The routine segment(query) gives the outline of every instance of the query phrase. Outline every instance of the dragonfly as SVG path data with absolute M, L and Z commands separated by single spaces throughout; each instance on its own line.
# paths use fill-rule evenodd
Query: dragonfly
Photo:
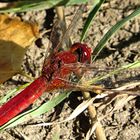
M 80 15 L 82 12 L 83 7 L 80 7 L 73 19 L 72 22 L 62 37 L 60 42 L 57 41 L 57 32 L 55 36 L 55 27 L 50 39 L 51 37 L 52 44 L 51 48 L 51 52 L 49 56 L 45 58 L 41 76 L 38 78 L 26 88 L 17 95 L 11 99 L 6 103 L 0 107 L 0 126 L 4 125 L 6 123 L 13 118 L 19 114 L 32 104 L 45 92 L 50 92 L 57 89 L 63 89 L 70 90 L 68 89 L 77 90 L 93 91 L 93 89 L 98 90 L 106 91 L 110 91 L 110 89 L 106 89 L 101 87 L 96 86 L 88 87 L 83 87 L 79 85 L 76 85 L 72 82 L 68 80 L 73 73 L 79 77 L 80 73 L 94 67 L 93 65 L 89 64 L 91 61 L 91 56 L 92 50 L 87 44 L 76 42 L 78 43 L 74 43 L 67 51 L 63 46 L 63 44 L 71 44 L 66 41 L 66 39 L 70 33 L 71 34 L 78 20 L 81 16 Z M 61 51 L 60 48 L 64 48 Z M 115 92 L 117 91 L 113 90 L 111 91 Z
M 38 78 L 33 82 L 26 88 L 17 95 L 11 99 L 6 103 L 0 107 L 0 126 L 4 125 L 6 123 L 17 115 L 23 111 L 33 103 L 45 92 L 49 92 L 60 88 L 67 89 L 74 87 L 74 85 L 64 79 L 68 79 L 71 74 L 71 73 L 75 73 L 77 71 L 73 67 L 69 67 L 70 64 L 82 63 L 86 63 L 90 62 L 91 56 L 91 48 L 90 48 L 85 44 L 79 43 L 75 43 L 71 46 L 69 50 L 63 50 L 59 51 L 60 46 L 64 43 L 61 42 L 57 44 L 59 45 L 56 45 L 56 41 L 52 46 L 53 50 L 48 58 L 45 58 L 41 76 Z M 68 29 L 68 30 L 63 37 L 62 41 L 64 41 L 70 30 L 77 20 L 78 17 L 79 19 L 80 10 L 79 10 L 73 20 L 73 22 Z

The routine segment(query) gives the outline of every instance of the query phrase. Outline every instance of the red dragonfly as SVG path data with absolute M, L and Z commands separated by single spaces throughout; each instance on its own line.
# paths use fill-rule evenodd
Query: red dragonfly
M 7 122 L 20 113 L 30 105 L 36 100 L 46 91 L 48 92 L 53 90 L 61 88 L 68 89 L 73 87 L 74 85 L 69 82 L 68 83 L 65 79 L 69 78 L 70 74 L 76 72 L 74 68 L 70 67 L 68 64 L 74 64 L 78 62 L 83 63 L 89 62 L 91 57 L 91 50 L 86 44 L 76 43 L 71 46 L 69 50 L 65 51 L 62 51 L 58 52 L 59 47 L 61 43 L 55 48 L 55 49 L 48 59 L 46 57 L 44 64 L 42 72 L 42 75 L 38 78 L 25 89 L 20 93 L 18 95 L 14 97 L 2 106 L 1 105 L 0 112 L 0 126 L 4 125 Z

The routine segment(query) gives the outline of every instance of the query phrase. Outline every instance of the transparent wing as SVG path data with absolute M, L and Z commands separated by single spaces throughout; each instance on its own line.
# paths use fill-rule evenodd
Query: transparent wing
M 85 7 L 85 5 L 81 5 L 78 9 L 77 12 L 76 12 L 74 17 L 73 18 L 71 23 L 63 35 L 60 42 L 58 43 L 56 48 L 55 51 L 56 52 L 61 48 L 64 50 L 66 50 L 68 46 L 69 48 L 71 46 L 70 35 L 72 35 L 74 32 L 76 28 L 76 26 L 78 22 L 81 17 Z
M 69 26 L 66 30 L 67 31 L 63 30 L 66 28 L 64 28 L 65 24 L 64 21 L 57 20 L 54 25 L 50 36 L 50 42 L 47 50 L 45 59 L 43 67 L 45 67 L 46 64 L 47 66 L 47 62 L 50 61 L 51 57 L 52 56 L 58 52 L 60 48 L 63 50 L 67 50 L 65 49 L 71 45 L 70 37 L 69 36 L 74 32 L 77 21 L 79 20 L 84 10 L 85 5 L 81 5 L 77 11 L 73 19 L 72 20 L 71 24 Z M 49 51 L 49 57 L 48 54 L 48 49 Z
M 104 68 L 100 67 L 96 67 L 92 64 L 81 64 L 83 63 L 66 64 L 63 66 L 68 68 L 73 72 L 69 78 L 69 81 L 74 89 L 74 84 L 76 88 L 79 87 L 82 89 L 91 91 L 95 85 L 103 85 L 101 86 L 106 88 L 104 89 L 111 89 L 116 88 L 121 86 L 130 85 L 137 83 L 139 83 L 140 85 L 140 69 L 139 67 L 135 68 L 133 67 L 135 63 L 135 62 L 118 68 L 108 68 L 110 67 Z M 68 83 L 68 80 L 66 80 L 67 81 Z

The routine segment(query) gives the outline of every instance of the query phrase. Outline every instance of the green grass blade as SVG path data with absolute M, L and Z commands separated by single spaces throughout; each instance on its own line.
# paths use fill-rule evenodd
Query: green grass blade
M 27 83 L 19 87 L 14 88 L 14 89 L 7 92 L 6 95 L 5 97 L 4 95 L 4 97 L 0 99 L 0 105 L 1 105 L 6 102 L 7 102 L 8 99 L 20 90 L 21 90 L 28 86 L 30 83 Z
M 21 123 L 22 123 L 27 120 L 31 118 L 36 117 L 45 113 L 51 110 L 52 109 L 65 99 L 70 95 L 70 92 L 66 93 L 66 92 L 59 95 L 51 100 L 45 103 L 38 107 L 32 109 L 26 112 L 19 115 L 12 119 L 11 120 L 1 127 L 0 126 L 0 131 L 1 131 L 8 128 L 13 127 Z
M 97 77 L 92 79 L 93 80 L 88 80 L 86 81 L 86 85 L 89 85 L 97 83 L 97 82 L 107 78 L 115 74 L 117 74 L 125 70 L 137 68 L 140 68 L 140 61 L 135 61 L 135 62 L 125 65 L 119 68 L 112 71 L 107 74 L 100 76 Z
M 88 2 L 88 0 L 71 0 L 67 1 L 67 4 L 65 4 L 69 6 L 72 5 L 79 4 L 83 4 Z M 65 0 L 62 1 L 64 2 Z
M 13 4 L 15 6 L 13 7 L 8 8 L 10 7 L 3 8 L 0 8 L 0 13 L 15 12 L 23 12 L 33 10 L 38 10 L 49 9 L 56 6 L 61 5 L 71 5 L 79 3 L 85 3 L 89 0 L 81 0 L 81 2 L 77 0 L 71 0 L 67 1 L 63 0 L 25 0 L 23 1 L 14 2 Z M 11 3 L 12 5 L 12 2 Z
M 37 0 L 31 0 L 29 1 L 28 0 L 24 1 L 14 2 L 14 7 L 8 8 L 10 7 L 2 8 L 0 9 L 0 13 L 13 12 L 23 12 L 33 10 L 39 10 L 48 9 L 53 7 L 61 2 L 61 0 L 53 1 L 55 0 L 46 0 L 48 1 L 44 0 L 39 0 L 41 1 Z
M 7 92 L 6 95 L 7 96 L 2 97 L 0 100 L 0 105 L 1 105 L 6 102 L 7 102 L 7 101 L 12 95 L 18 91 L 17 88 L 14 88 L 14 89 Z
M 104 36 L 100 41 L 96 47 L 93 52 L 93 56 L 92 61 L 94 61 L 104 47 L 105 43 L 109 40 L 112 35 L 114 35 L 115 32 L 123 26 L 126 22 L 139 15 L 140 13 L 140 7 L 138 8 L 132 13 L 120 21 L 115 24 Z
M 80 41 L 82 42 L 85 38 L 88 30 L 89 30 L 91 24 L 96 14 L 99 10 L 101 6 L 104 2 L 106 0 L 96 0 L 95 2 L 94 0 L 94 4 L 92 9 L 88 16 L 86 21 L 83 27 L 83 28 Z

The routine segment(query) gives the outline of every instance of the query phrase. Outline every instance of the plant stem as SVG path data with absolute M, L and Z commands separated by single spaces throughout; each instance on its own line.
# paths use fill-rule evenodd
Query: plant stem
M 97 126 L 96 127 L 95 132 L 97 140 L 106 140 L 105 133 L 103 128 L 101 124 L 101 123 L 98 122 Z M 96 109 L 94 105 L 90 105 L 89 107 L 88 105 L 88 110 L 91 120 L 91 124 L 94 125 L 97 120 L 97 114 Z M 91 97 L 89 92 L 82 92 L 83 96 L 85 100 L 92 98 Z

